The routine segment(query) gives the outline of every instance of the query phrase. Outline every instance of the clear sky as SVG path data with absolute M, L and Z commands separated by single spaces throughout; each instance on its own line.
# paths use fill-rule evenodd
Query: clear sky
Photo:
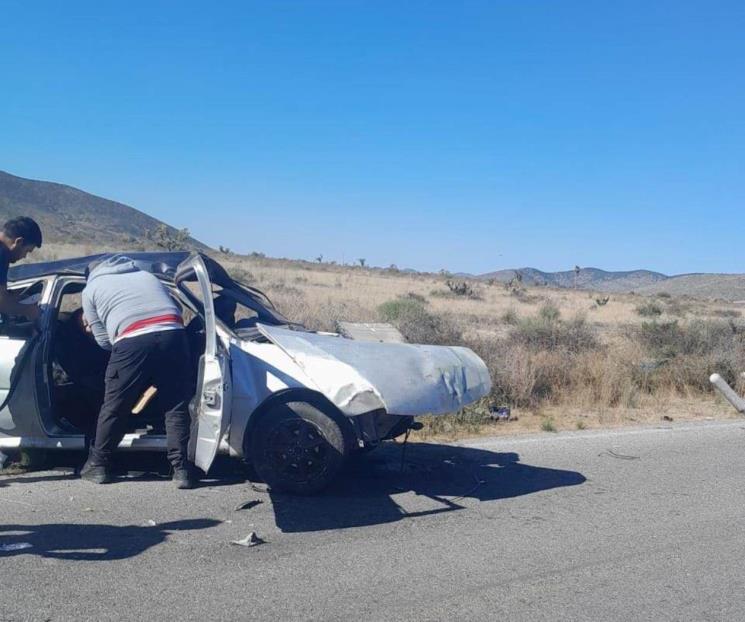
M 192 233 L 209 244 L 288 257 L 353 261 L 361 257 L 375 265 L 476 272 L 527 265 L 546 270 L 570 269 L 576 264 L 613 270 L 647 268 L 672 273 L 699 271 L 744 272 L 745 186 L 745 2 L 665 1 L 407 1 L 103 2 L 0 0 L 0 169 L 22 176 L 63 182 L 136 207 Z

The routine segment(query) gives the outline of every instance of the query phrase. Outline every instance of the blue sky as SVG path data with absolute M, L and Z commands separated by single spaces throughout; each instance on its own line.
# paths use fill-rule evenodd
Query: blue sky
M 745 2 L 410 1 L 269 2 L 22 2 L 3 0 L 0 4 L 0 169 L 26 177 L 59 181 L 129 204 L 191 232 L 209 244 L 279 256 L 353 261 L 363 256 L 370 264 L 474 272 L 529 265 L 547 270 L 570 269 L 576 264 L 613 270 L 647 268 L 667 272 L 745 272 L 742 248 L 745 178 Z

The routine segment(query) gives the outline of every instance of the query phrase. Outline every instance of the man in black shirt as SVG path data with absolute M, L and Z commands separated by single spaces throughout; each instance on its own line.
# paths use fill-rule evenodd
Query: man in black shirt
M 36 248 L 40 248 L 42 244 L 42 235 L 38 224 L 32 219 L 28 217 L 19 217 L 10 220 L 5 223 L 0 231 L 0 313 L 16 316 L 23 316 L 30 320 L 34 321 L 39 318 L 40 310 L 37 305 L 30 305 L 20 304 L 15 296 L 7 290 L 7 278 L 9 265 L 23 259 Z

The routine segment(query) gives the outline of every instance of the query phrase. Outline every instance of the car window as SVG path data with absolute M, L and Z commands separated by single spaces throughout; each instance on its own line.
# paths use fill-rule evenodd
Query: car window
M 33 323 L 22 316 L 11 316 L 4 314 L 0 314 L 0 335 L 24 338 L 30 336 L 33 329 Z M 19 302 L 26 304 L 38 304 L 42 297 L 45 283 L 44 279 L 30 284 L 16 285 L 10 283 L 8 290 L 12 292 L 17 293 Z

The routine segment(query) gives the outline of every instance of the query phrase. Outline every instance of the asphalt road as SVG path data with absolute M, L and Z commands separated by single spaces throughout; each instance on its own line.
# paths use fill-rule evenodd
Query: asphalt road
M 104 487 L 77 480 L 62 469 L 0 479 L 0 620 L 237 620 L 732 620 L 745 619 L 745 563 L 745 422 L 603 432 L 584 432 L 483 440 L 459 446 L 424 444 L 409 446 L 402 472 L 400 447 L 387 447 L 358 460 L 334 489 L 317 498 L 296 498 L 257 492 L 234 465 L 222 464 L 217 478 L 194 491 L 178 491 L 156 474 L 137 475 Z M 254 530 L 266 543 L 250 548 L 230 544 Z M 142 468 L 136 456 L 127 463 L 130 469 Z M 31 547 L 7 551 L 8 545 L 23 543 Z

